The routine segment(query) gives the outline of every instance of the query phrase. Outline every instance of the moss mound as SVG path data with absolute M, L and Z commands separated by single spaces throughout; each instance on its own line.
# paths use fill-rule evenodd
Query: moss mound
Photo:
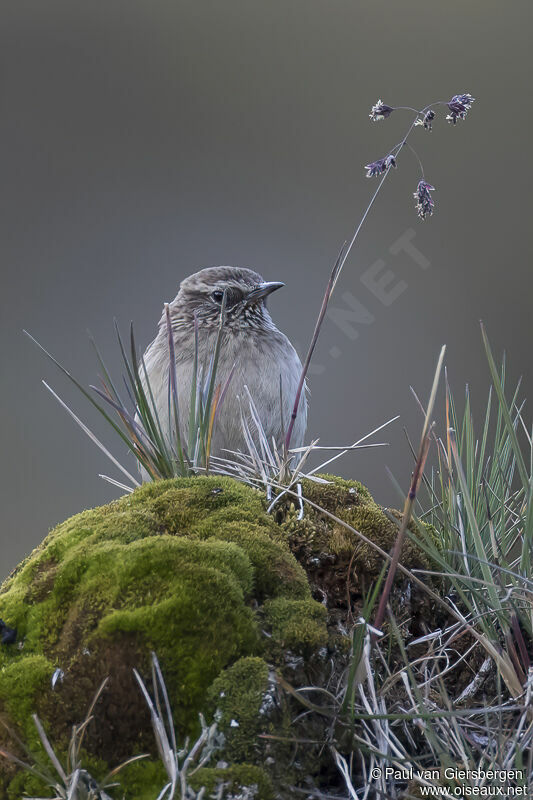
M 54 744 L 65 748 L 72 725 L 81 721 L 93 696 L 104 677 L 109 676 L 109 685 L 98 706 L 98 723 L 90 726 L 85 744 L 92 755 L 115 763 L 141 750 L 154 749 L 148 714 L 132 676 L 133 666 L 147 677 L 150 652 L 156 650 L 163 669 L 180 737 L 195 734 L 208 688 L 224 668 L 243 657 L 266 653 L 268 642 L 259 632 L 266 623 L 260 610 L 266 602 L 287 603 L 293 626 L 290 643 L 298 648 L 298 624 L 302 625 L 302 648 L 309 645 L 311 629 L 315 640 L 325 636 L 325 623 L 320 606 L 312 600 L 305 572 L 281 539 L 275 522 L 265 513 L 261 494 L 230 479 L 208 477 L 151 483 L 114 503 L 79 514 L 58 526 L 2 586 L 0 593 L 0 617 L 18 630 L 17 644 L 0 648 L 0 709 L 7 723 L 37 750 L 40 744 L 30 715 L 37 712 Z M 58 668 L 64 675 L 52 689 L 51 678 Z
M 402 518 L 398 511 L 385 510 L 374 501 L 367 488 L 357 481 L 349 480 L 326 474 L 319 476 L 329 482 L 324 484 L 306 480 L 302 482 L 302 494 L 311 502 L 305 504 L 304 519 L 298 519 L 298 510 L 292 501 L 287 502 L 277 510 L 277 520 L 293 553 L 304 567 L 317 596 L 323 600 L 329 609 L 336 607 L 346 608 L 348 603 L 356 605 L 378 575 L 383 565 L 383 558 L 374 545 L 389 553 L 393 547 L 398 533 L 398 524 L 390 517 Z M 421 547 L 407 536 L 402 549 L 401 563 L 408 568 L 429 568 L 431 563 Z M 419 538 L 415 523 L 409 525 L 410 533 Z M 427 534 L 431 536 L 430 526 L 424 526 Z M 402 581 L 401 573 L 396 580 Z
M 258 733 L 273 729 L 267 713 L 273 704 L 269 666 L 283 670 L 288 663 L 318 663 L 331 642 L 331 608 L 346 595 L 347 574 L 360 593 L 381 567 L 382 559 L 356 535 L 327 514 L 307 505 L 302 521 L 290 501 L 281 501 L 274 515 L 266 514 L 263 494 L 227 477 L 199 477 L 149 483 L 112 504 L 80 513 L 56 527 L 0 588 L 0 617 L 17 632 L 17 643 L 0 647 L 0 721 L 0 744 L 22 756 L 10 729 L 37 753 L 43 751 L 31 715 L 36 712 L 58 752 L 65 752 L 73 724 L 81 722 L 103 678 L 110 677 L 84 741 L 88 763 L 113 766 L 139 752 L 155 752 L 149 715 L 132 674 L 134 666 L 149 684 L 151 650 L 156 652 L 161 663 L 180 742 L 199 733 L 198 712 L 215 714 L 225 741 L 220 764 L 197 771 L 208 787 L 246 788 L 250 797 L 267 798 L 271 795 L 270 777 L 266 776 Z M 397 530 L 361 484 L 327 475 L 329 484 L 304 483 L 303 495 L 389 551 Z M 157 761 L 135 763 L 125 774 L 124 785 L 128 797 L 150 797 L 162 774 Z M 31 780 L 0 761 L 0 795 L 19 798 L 22 790 L 38 793 Z M 424 556 L 408 541 L 402 562 L 409 566 L 424 566 Z

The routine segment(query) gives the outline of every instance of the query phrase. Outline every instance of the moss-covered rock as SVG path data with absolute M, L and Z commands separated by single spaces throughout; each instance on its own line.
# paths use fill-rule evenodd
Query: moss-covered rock
M 33 747 L 40 745 L 30 714 L 37 712 L 55 745 L 65 748 L 72 725 L 83 719 L 87 708 L 103 677 L 110 676 L 109 684 L 98 706 L 98 723 L 90 726 L 85 744 L 93 755 L 115 763 L 142 749 L 154 749 L 149 717 L 131 673 L 134 666 L 146 677 L 151 650 L 156 651 L 163 668 L 180 738 L 196 732 L 208 689 L 223 669 L 244 657 L 263 654 L 268 639 L 260 634 L 264 622 L 261 606 L 273 600 L 293 619 L 290 645 L 309 647 L 311 628 L 317 641 L 326 633 L 320 606 L 312 598 L 305 573 L 281 538 L 275 522 L 265 512 L 261 493 L 230 479 L 206 477 L 152 483 L 111 504 L 79 514 L 58 526 L 4 584 L 0 592 L 0 617 L 18 630 L 18 644 L 0 649 L 0 709 L 9 724 Z M 58 668 L 65 674 L 52 689 L 51 677 Z M 296 618 L 294 603 L 300 604 Z M 301 642 L 296 632 L 301 625 Z
M 198 712 L 215 715 L 226 741 L 219 755 L 225 764 L 199 770 L 193 779 L 211 790 L 223 784 L 230 793 L 268 800 L 273 789 L 263 768 L 266 749 L 258 742 L 260 732 L 273 731 L 272 670 L 292 667 L 291 680 L 297 680 L 308 665 L 314 665 L 313 680 L 319 680 L 325 653 L 346 654 L 334 641 L 341 626 L 331 612 L 357 602 L 382 565 L 381 557 L 340 519 L 388 552 L 398 530 L 361 484 L 327 476 L 329 483 L 304 482 L 303 494 L 320 508 L 307 504 L 301 521 L 291 501 L 281 500 L 274 515 L 267 514 L 263 493 L 225 477 L 199 477 L 149 483 L 112 504 L 80 513 L 55 528 L 0 588 L 0 618 L 18 631 L 16 644 L 0 647 L 0 719 L 0 743 L 20 754 L 16 740 L 7 733 L 9 728 L 37 752 L 42 749 L 31 715 L 37 713 L 57 751 L 65 752 L 73 724 L 80 723 L 103 678 L 110 677 L 83 741 L 88 763 L 113 766 L 139 752 L 156 753 L 149 715 L 132 672 L 135 667 L 146 681 L 150 675 L 150 652 L 156 651 L 163 670 L 180 742 L 199 731 Z M 156 759 L 134 764 L 123 773 L 127 799 L 144 800 L 156 796 L 166 779 Z M 0 760 L 0 795 L 17 799 L 23 790 L 38 795 L 39 787 Z M 311 770 L 319 757 L 311 748 L 298 763 L 287 749 L 292 781 L 299 781 L 297 763 Z M 427 559 L 412 542 L 407 542 L 401 560 L 408 566 L 427 566 Z M 283 744 L 271 746 L 277 776 L 284 771 Z M 279 722 L 286 736 L 291 720 Z

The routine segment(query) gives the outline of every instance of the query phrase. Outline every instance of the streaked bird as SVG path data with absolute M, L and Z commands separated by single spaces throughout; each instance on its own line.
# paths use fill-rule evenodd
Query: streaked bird
M 204 268 L 181 282 L 178 294 L 169 306 L 175 356 L 178 401 L 180 412 L 180 432 L 185 441 L 188 434 L 188 417 L 195 350 L 195 319 L 197 319 L 199 364 L 207 363 L 213 350 L 220 320 L 221 306 L 225 295 L 225 311 L 216 381 L 223 387 L 230 373 L 234 370 L 217 417 L 211 451 L 214 455 L 230 457 L 226 451 L 248 452 L 241 422 L 241 408 L 247 413 L 248 406 L 244 386 L 248 387 L 269 443 L 274 439 L 279 450 L 283 444 L 283 432 L 289 424 L 302 367 L 299 357 L 288 338 L 275 325 L 266 306 L 267 297 L 285 284 L 278 282 L 267 282 L 257 273 L 249 269 L 226 266 Z M 144 360 L 159 419 L 166 433 L 172 435 L 168 408 L 169 354 L 167 320 L 163 312 L 157 335 L 145 352 Z M 303 446 L 307 418 L 307 400 L 303 391 L 291 441 L 291 447 Z

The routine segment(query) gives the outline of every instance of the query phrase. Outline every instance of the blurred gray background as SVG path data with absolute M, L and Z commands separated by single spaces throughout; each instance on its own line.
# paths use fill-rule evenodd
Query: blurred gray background
M 27 328 L 87 386 L 99 372 L 85 332 L 91 329 L 115 373 L 121 369 L 112 323 L 115 315 L 125 331 L 132 319 L 142 348 L 152 340 L 164 301 L 174 297 L 181 279 L 202 266 L 222 264 L 246 265 L 288 285 L 270 300 L 271 314 L 302 352 L 309 340 L 329 270 L 344 239 L 351 236 L 375 185 L 364 177 L 363 165 L 387 153 L 409 125 L 409 112 L 397 111 L 388 121 L 372 124 L 367 114 L 379 97 L 391 104 L 420 106 L 467 91 L 478 97 L 466 121 L 453 128 L 439 114 L 432 135 L 416 128 L 411 140 L 423 161 L 427 179 L 437 187 L 435 217 L 423 223 L 416 218 L 412 196 L 419 176 L 416 161 L 406 150 L 387 181 L 342 275 L 316 354 L 308 435 L 330 445 L 349 442 L 398 413 L 402 418 L 381 436 L 391 447 L 346 456 L 336 469 L 366 482 L 382 504 L 399 503 L 385 466 L 407 487 L 412 462 L 402 426 L 416 439 L 422 419 L 408 388 L 412 384 L 425 400 L 440 346 L 446 342 L 449 377 L 458 396 L 469 381 L 476 409 L 484 402 L 489 382 L 479 332 L 479 317 L 485 320 L 496 352 L 508 351 L 510 377 L 524 373 L 524 395 L 531 395 L 530 144 L 530 39 L 532 14 L 530 2 L 457 2 L 322 0 L 187 0 L 19 1 L 0 5 L 0 190 L 2 421 L 2 519 L 0 579 L 39 542 L 51 526 L 72 514 L 115 497 L 120 493 L 97 477 L 99 472 L 120 476 L 39 383 L 44 377 L 122 458 L 124 446 L 104 429 L 96 414 L 21 331 Z M 389 280 L 387 305 L 380 299 L 372 278 Z M 345 321 L 350 306 L 358 321 Z

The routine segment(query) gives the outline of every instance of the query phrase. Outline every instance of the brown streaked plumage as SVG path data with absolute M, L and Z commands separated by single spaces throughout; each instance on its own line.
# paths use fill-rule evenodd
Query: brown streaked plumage
M 224 385 L 235 363 L 234 372 L 218 416 L 212 444 L 212 454 L 222 456 L 226 450 L 247 452 L 241 425 L 239 395 L 244 409 L 248 407 L 244 394 L 244 385 L 248 387 L 269 442 L 274 439 L 279 449 L 282 445 L 283 431 L 289 423 L 302 366 L 299 357 L 288 339 L 274 324 L 265 304 L 267 295 L 284 285 L 278 282 L 265 282 L 261 275 L 249 269 L 226 266 L 205 268 L 183 280 L 177 295 L 169 306 L 174 341 L 181 435 L 187 437 L 188 414 L 194 355 L 194 318 L 198 319 L 199 363 L 203 363 L 213 348 L 219 323 L 222 298 L 226 291 L 226 308 L 216 382 Z M 162 315 L 157 336 L 147 349 L 144 358 L 147 372 L 161 424 L 170 433 L 168 418 L 168 390 L 169 358 L 166 317 Z M 303 392 L 291 442 L 292 447 L 302 446 L 306 429 L 307 401 Z M 280 377 L 284 408 L 280 409 Z

